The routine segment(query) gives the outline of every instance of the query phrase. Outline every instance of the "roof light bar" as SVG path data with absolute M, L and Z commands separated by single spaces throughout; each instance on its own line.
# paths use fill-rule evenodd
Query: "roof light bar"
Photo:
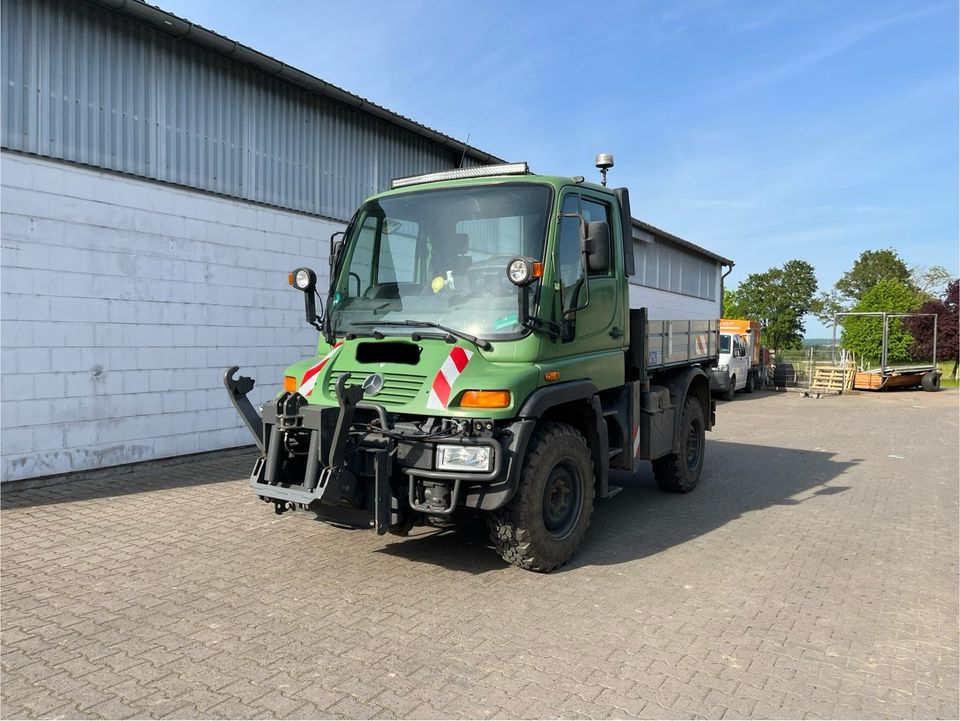
M 391 183 L 391 189 L 399 188 L 422 183 L 469 178 L 508 175 L 521 175 L 530 173 L 527 162 L 480 166 L 457 169 L 394 179 Z

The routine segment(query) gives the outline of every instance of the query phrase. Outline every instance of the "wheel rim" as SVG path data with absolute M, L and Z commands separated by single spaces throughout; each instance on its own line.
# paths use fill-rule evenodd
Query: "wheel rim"
M 578 517 L 581 503 L 580 485 L 577 480 L 575 471 L 565 464 L 557 464 L 550 473 L 544 487 L 542 509 L 544 525 L 549 535 L 557 540 L 566 536 L 572 531 Z
M 692 419 L 688 428 L 686 442 L 686 460 L 687 468 L 691 471 L 695 471 L 699 464 L 702 447 L 700 428 L 700 422 L 696 419 Z

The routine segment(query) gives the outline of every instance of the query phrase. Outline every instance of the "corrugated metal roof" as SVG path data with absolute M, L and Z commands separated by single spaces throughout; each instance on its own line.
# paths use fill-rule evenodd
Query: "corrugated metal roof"
M 331 98 L 355 110 L 365 112 L 393 123 L 401 128 L 414 132 L 466 155 L 481 163 L 502 163 L 506 161 L 491 154 L 350 92 L 214 31 L 141 0 L 87 0 L 94 3 L 120 12 L 148 24 L 165 33 L 213 52 L 316 94 Z

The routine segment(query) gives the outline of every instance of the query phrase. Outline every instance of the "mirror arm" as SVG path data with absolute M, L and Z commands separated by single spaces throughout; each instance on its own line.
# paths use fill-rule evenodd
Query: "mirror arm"
M 586 288 L 585 296 L 586 296 L 584 303 L 578 307 L 566 310 L 563 314 L 564 319 L 587 307 L 590 302 L 590 288 L 588 268 L 587 251 L 582 251 L 581 256 L 581 267 L 583 272 L 583 276 L 580 280 L 577 288 L 579 293 L 580 288 Z
M 518 299 L 518 323 L 523 327 L 534 331 L 539 330 L 546 331 L 553 339 L 560 338 L 560 333 L 559 328 L 556 323 L 539 319 L 529 315 L 529 295 L 530 289 L 529 285 L 524 285 L 519 288 Z
M 315 301 L 311 293 L 309 301 L 305 300 L 305 304 L 308 303 L 314 306 L 314 320 L 310 323 L 323 333 L 325 341 L 330 345 L 334 345 L 335 337 L 331 324 L 331 312 L 333 300 L 333 284 L 339 259 L 340 252 L 343 246 L 343 240 L 338 245 L 335 241 L 338 235 L 347 238 L 356 217 L 356 213 L 344 231 L 337 231 L 331 234 L 329 242 L 328 259 L 329 272 L 328 277 L 327 299 L 324 316 L 320 318 L 318 324 L 315 317 Z
M 322 326 L 318 321 L 316 311 L 316 303 L 314 295 L 315 289 L 313 287 L 308 291 L 303 291 L 306 322 L 319 330 L 322 330 Z

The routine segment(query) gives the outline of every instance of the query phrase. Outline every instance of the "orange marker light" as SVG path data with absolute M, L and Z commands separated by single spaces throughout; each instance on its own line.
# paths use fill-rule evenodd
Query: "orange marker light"
M 541 262 L 534 262 L 532 265 L 533 269 L 532 276 L 534 278 L 540 278 L 543 276 L 544 268 L 544 264 Z
M 544 372 L 544 380 L 552 382 L 558 380 L 560 376 L 559 370 L 553 370 Z
M 294 273 L 289 271 L 288 276 L 288 283 L 290 286 L 294 286 Z
M 288 392 L 296 392 L 298 387 L 297 378 L 293 376 L 284 376 L 284 390 Z
M 465 392 L 460 400 L 460 406 L 466 408 L 505 408 L 509 406 L 511 399 L 510 392 L 506 390 L 487 391 L 479 390 L 470 390 Z

